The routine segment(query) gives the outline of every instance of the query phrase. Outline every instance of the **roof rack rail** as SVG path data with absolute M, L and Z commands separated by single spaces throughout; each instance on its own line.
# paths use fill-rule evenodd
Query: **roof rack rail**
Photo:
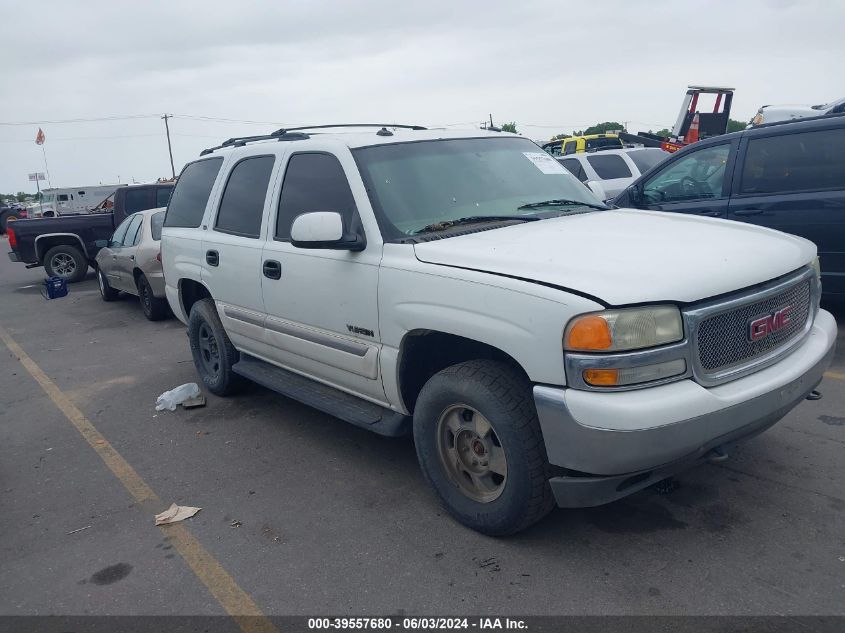
M 290 133 L 292 134 L 274 132 L 268 135 L 259 135 L 240 137 L 234 137 L 227 140 L 217 146 L 205 149 L 200 152 L 200 157 L 212 153 L 216 150 L 231 146 L 240 147 L 245 145 L 250 142 L 265 140 L 292 141 L 297 140 L 304 140 L 310 138 L 309 135 L 302 133 Z
M 355 128 L 364 127 L 395 128 L 415 130 L 425 130 L 428 128 L 417 125 L 409 125 L 390 123 L 349 123 L 345 124 L 337 124 L 317 125 L 282 128 L 273 133 L 273 136 L 295 131 L 335 128 Z

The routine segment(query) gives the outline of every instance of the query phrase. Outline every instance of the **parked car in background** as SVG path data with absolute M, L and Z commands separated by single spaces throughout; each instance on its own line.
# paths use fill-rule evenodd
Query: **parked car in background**
M 656 169 L 631 185 L 612 201 L 616 206 L 725 218 L 780 230 L 809 239 L 817 245 L 820 256 L 824 294 L 829 299 L 845 299 L 845 115 L 833 115 L 764 125 L 702 141 L 677 153 Z
M 10 204 L 0 205 L 0 234 L 4 234 L 6 231 L 6 227 L 9 222 L 28 218 L 29 214 L 27 209 L 18 203 L 8 203 Z
M 833 355 L 837 331 L 833 316 L 820 308 L 815 246 L 807 240 L 775 231 L 701 218 L 606 208 L 552 157 L 523 136 L 479 130 L 432 130 L 392 127 L 354 133 L 309 133 L 308 127 L 231 140 L 206 151 L 182 171 L 167 210 L 161 243 L 168 302 L 186 327 L 195 367 L 206 389 L 220 396 L 232 394 L 248 379 L 376 433 L 398 436 L 412 431 L 422 472 L 447 510 L 465 525 L 493 536 L 514 533 L 543 518 L 554 506 L 583 507 L 612 502 L 704 460 L 725 458 L 728 447 L 765 430 L 803 400 L 819 382 Z
M 602 185 L 605 200 L 615 197 L 635 180 L 670 156 L 670 153 L 658 148 L 644 148 L 607 149 L 577 154 L 556 159 L 583 183 L 598 182 Z
M 7 226 L 11 251 L 8 255 L 12 261 L 26 263 L 29 268 L 43 265 L 48 275 L 61 277 L 69 282 L 75 282 L 83 280 L 90 265 L 96 266 L 95 258 L 99 249 L 96 244 L 99 240 L 108 239 L 124 219 L 133 213 L 148 209 L 166 206 L 173 187 L 173 183 L 163 184 L 152 184 L 124 186 L 115 191 L 113 207 L 110 212 L 21 220 L 15 221 L 13 231 Z
M 760 108 L 750 122 L 750 126 L 758 126 L 764 124 L 803 118 L 845 113 L 845 97 L 825 104 L 813 105 L 765 105 Z
M 160 248 L 161 232 L 165 214 L 164 207 L 133 213 L 123 221 L 108 240 L 98 240 L 95 245 L 100 249 L 96 257 L 98 284 L 103 301 L 114 301 L 123 292 L 138 296 L 145 316 L 152 321 L 159 320 L 169 315 L 170 311 L 166 300 Z
M 568 155 L 577 153 L 610 148 L 618 149 L 624 146 L 622 141 L 617 134 L 591 134 L 593 135 L 574 136 L 549 142 L 542 145 L 543 149 L 553 156 Z

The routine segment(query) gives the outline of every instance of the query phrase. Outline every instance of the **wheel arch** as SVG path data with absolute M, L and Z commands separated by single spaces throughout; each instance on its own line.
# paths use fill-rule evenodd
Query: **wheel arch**
M 186 318 L 190 316 L 191 307 L 199 300 L 207 298 L 213 298 L 208 288 L 199 281 L 188 278 L 181 278 L 178 283 L 179 299 L 181 307 Z
M 397 361 L 397 382 L 400 396 L 407 411 L 412 414 L 420 391 L 427 381 L 434 375 L 447 367 L 470 360 L 497 360 L 510 365 L 529 380 L 527 372 L 517 360 L 498 347 L 473 339 L 438 330 L 418 329 L 407 332 L 402 338 Z
M 88 260 L 90 259 L 86 248 L 82 240 L 78 235 L 71 233 L 51 233 L 39 235 L 35 238 L 34 245 L 37 260 L 43 264 L 43 258 L 50 249 L 56 246 L 66 245 L 77 247 L 81 250 L 84 257 Z

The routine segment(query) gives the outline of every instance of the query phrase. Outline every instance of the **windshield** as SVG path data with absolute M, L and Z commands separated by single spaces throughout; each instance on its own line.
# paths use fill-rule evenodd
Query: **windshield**
M 670 153 L 658 148 L 647 148 L 629 151 L 628 155 L 637 167 L 641 174 L 645 173 L 655 166 L 660 163 L 671 155 Z
M 597 205 L 598 201 L 592 193 L 547 153 L 526 138 L 493 138 L 440 140 L 372 146 L 353 151 L 363 177 L 385 239 L 393 240 L 407 237 L 433 224 L 477 216 L 527 216 L 547 215 L 555 210 L 554 205 L 523 209 L 518 208 L 526 204 L 552 200 L 569 200 L 586 205 Z M 572 211 L 573 206 L 557 209 L 557 213 Z

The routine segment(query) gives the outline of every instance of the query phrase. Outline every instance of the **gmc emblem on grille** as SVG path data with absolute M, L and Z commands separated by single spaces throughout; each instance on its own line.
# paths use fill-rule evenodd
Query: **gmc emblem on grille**
M 753 342 L 759 341 L 787 326 L 791 321 L 792 306 L 785 306 L 771 314 L 760 317 L 753 320 L 749 323 L 748 332 L 748 339 Z

